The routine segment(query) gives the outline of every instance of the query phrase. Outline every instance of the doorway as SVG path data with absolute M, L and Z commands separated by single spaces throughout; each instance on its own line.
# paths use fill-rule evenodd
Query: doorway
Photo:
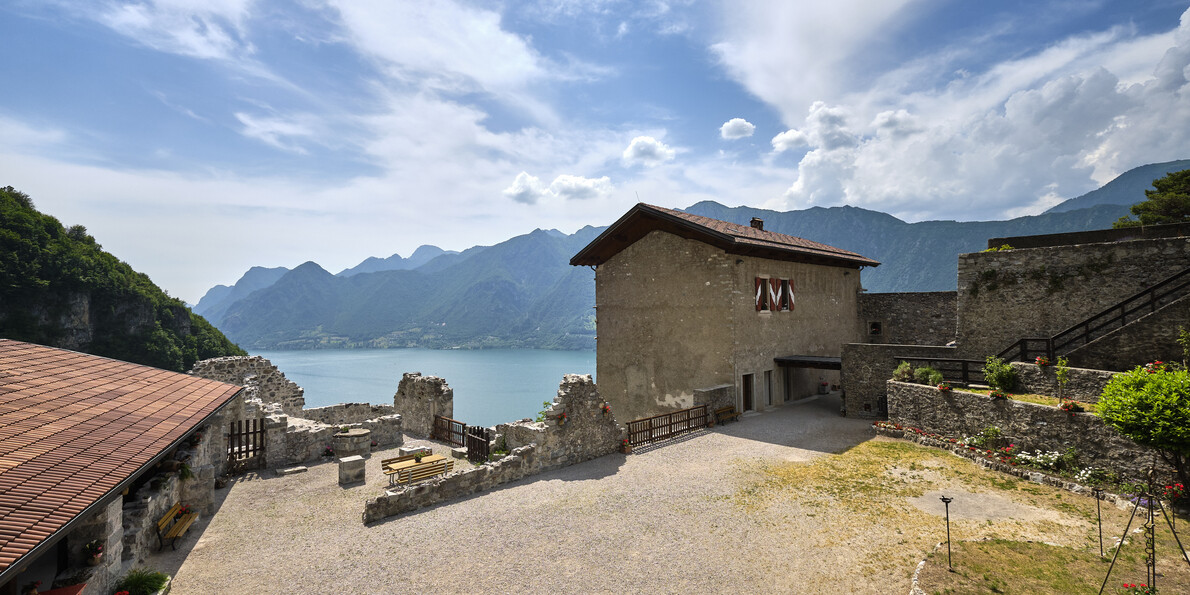
M 754 389 L 754 374 L 745 374 L 743 377 L 743 411 L 750 411 L 754 409 L 753 399 Z

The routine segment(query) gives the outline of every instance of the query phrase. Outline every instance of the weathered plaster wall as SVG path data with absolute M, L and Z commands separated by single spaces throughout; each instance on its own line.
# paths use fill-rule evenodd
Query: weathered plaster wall
M 860 292 L 860 271 L 854 269 L 735 256 L 736 264 L 731 270 L 733 279 L 731 295 L 732 299 L 734 382 L 738 396 L 743 394 L 743 375 L 754 374 L 755 381 L 754 410 L 768 408 L 770 392 L 772 405 L 816 394 L 820 382 L 839 384 L 839 371 L 791 368 L 787 374 L 773 362 L 773 358 L 787 355 L 840 356 L 844 344 L 860 340 L 857 321 L 857 297 Z M 755 309 L 754 280 L 757 276 L 792 280 L 795 307 L 789 311 L 759 311 Z M 765 371 L 771 372 L 772 388 L 766 386 Z M 742 397 L 737 397 L 737 409 L 743 410 Z
M 847 417 L 882 418 L 886 416 L 887 382 L 900 361 L 897 357 L 922 357 L 955 358 L 957 351 L 955 347 L 903 345 L 849 344 L 843 346 L 842 357 L 842 381 L 844 410 Z
M 944 345 L 955 340 L 957 320 L 957 291 L 942 292 L 862 293 L 858 296 L 858 316 L 862 341 L 875 344 L 933 345 Z
M 365 523 L 455 499 L 550 469 L 573 464 L 615 452 L 627 433 L 616 422 L 615 415 L 602 413 L 603 401 L 590 375 L 567 374 L 563 379 L 545 422 L 517 422 L 497 426 L 497 433 L 503 436 L 511 455 L 469 470 L 459 471 L 416 485 L 389 490 L 383 495 L 365 502 L 363 517 Z M 567 418 L 564 424 L 557 419 L 564 411 Z
M 422 376 L 420 372 L 404 373 L 395 394 L 393 409 L 403 417 L 403 430 L 408 433 L 428 438 L 432 432 L 434 415 L 453 418 L 453 391 L 443 378 L 432 376 Z
M 1113 470 L 1128 478 L 1144 478 L 1154 459 L 1154 452 L 1129 440 L 1106 426 L 1098 416 L 1087 413 L 1069 414 L 1057 408 L 1010 400 L 996 400 L 984 395 L 955 390 L 946 395 L 932 387 L 889 381 L 889 422 L 955 437 L 976 435 L 987 426 L 998 426 L 1007 441 L 1025 450 L 1063 451 L 1072 447 L 1076 450 L 1081 465 Z
M 596 268 L 597 368 L 600 391 L 621 419 L 630 420 L 693 406 L 693 388 L 731 382 L 730 354 L 732 349 L 728 295 L 733 289 L 730 274 L 734 259 L 703 243 L 655 230 Z
M 958 344 L 963 357 L 979 359 L 999 352 L 1020 339 L 1051 336 L 1190 266 L 1190 238 L 1181 237 L 1048 247 L 960 255 L 958 266 Z M 1079 366 L 1091 366 L 1088 361 Z

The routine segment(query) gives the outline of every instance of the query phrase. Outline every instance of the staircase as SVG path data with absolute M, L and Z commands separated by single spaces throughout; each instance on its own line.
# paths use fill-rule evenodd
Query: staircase
M 1051 361 L 1056 361 L 1056 357 L 1066 355 L 1098 339 L 1114 332 L 1190 295 L 1190 268 L 1187 268 L 1051 337 L 1045 338 L 1022 338 L 996 355 L 1007 361 L 1031 361 L 1039 356 L 1045 356 Z

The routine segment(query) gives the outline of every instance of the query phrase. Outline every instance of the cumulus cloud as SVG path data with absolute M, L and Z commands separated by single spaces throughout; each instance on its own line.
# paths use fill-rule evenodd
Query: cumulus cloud
M 720 127 L 720 132 L 721 138 L 730 140 L 748 137 L 752 136 L 755 130 L 755 126 L 749 122 L 741 118 L 732 118 Z
M 774 151 L 779 152 L 801 148 L 809 144 L 807 137 L 802 131 L 795 129 L 790 129 L 775 136 L 771 141 Z
M 623 151 L 622 158 L 623 163 L 627 166 L 639 164 L 651 167 L 674 159 L 676 152 L 665 144 L 650 136 L 638 136 L 633 138 L 628 147 Z
M 541 184 L 540 179 L 525 172 L 520 172 L 511 185 L 503 191 L 504 196 L 522 204 L 535 204 L 541 200 L 554 197 L 566 200 L 587 200 L 606 197 L 611 194 L 614 189 L 609 177 L 589 178 L 567 174 L 558 175 L 548 188 Z

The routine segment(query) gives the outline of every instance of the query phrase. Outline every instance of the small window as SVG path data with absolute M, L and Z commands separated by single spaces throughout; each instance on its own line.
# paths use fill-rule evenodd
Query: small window
M 770 288 L 769 279 L 765 278 L 755 277 L 755 303 L 757 311 L 770 311 L 772 306 L 770 299 Z
M 882 323 L 878 321 L 869 322 L 869 335 L 878 336 L 882 334 Z
M 792 310 L 792 286 L 790 280 L 786 279 L 780 280 L 778 311 L 788 311 Z

